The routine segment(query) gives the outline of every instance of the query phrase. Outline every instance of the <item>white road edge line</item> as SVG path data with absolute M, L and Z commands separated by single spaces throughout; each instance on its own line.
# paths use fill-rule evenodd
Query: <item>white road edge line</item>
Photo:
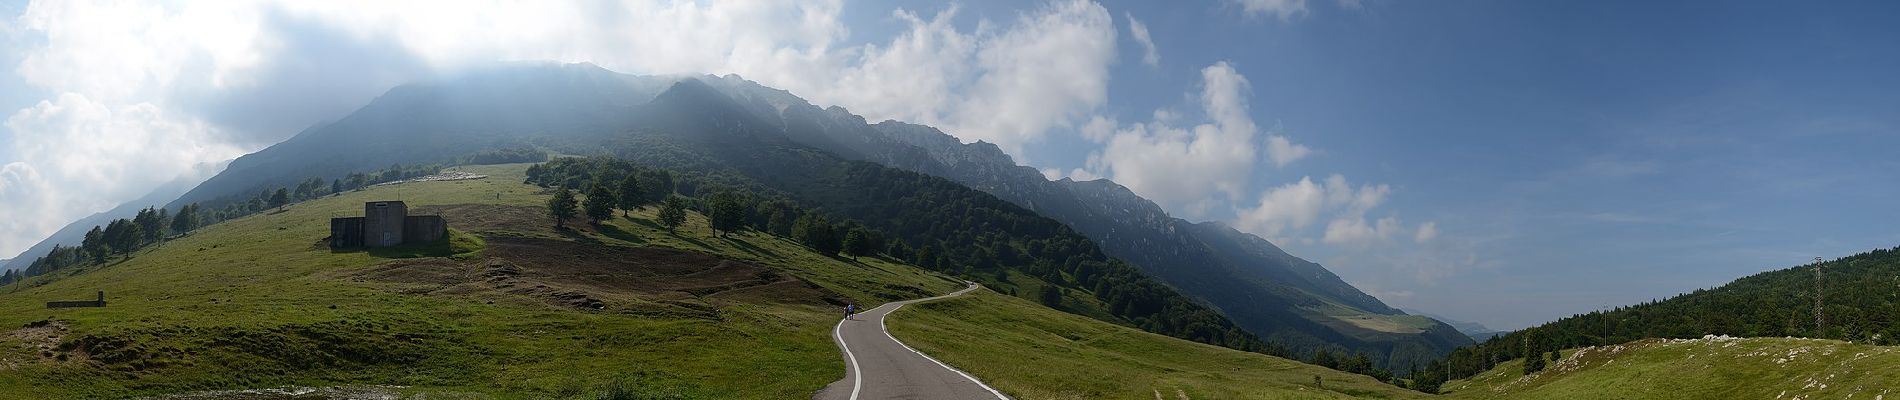
M 842 337 L 841 328 L 846 319 L 841 319 L 834 329 L 834 338 L 838 343 L 841 349 L 843 349 L 846 356 L 851 365 L 854 381 L 852 393 L 850 397 L 851 400 L 857 400 L 862 386 L 862 375 L 859 368 L 859 364 L 855 357 Z
M 911 347 L 889 334 L 885 324 L 885 318 L 902 308 L 902 306 L 909 304 L 909 302 L 899 304 L 890 311 L 885 313 L 879 320 L 880 324 L 880 330 L 890 339 L 906 349 L 933 362 L 946 369 L 956 373 L 983 388 L 1002 400 L 1012 400 L 998 391 L 963 371 L 948 365 L 934 358 Z M 918 302 L 950 297 L 953 296 L 941 296 L 937 298 L 916 300 Z

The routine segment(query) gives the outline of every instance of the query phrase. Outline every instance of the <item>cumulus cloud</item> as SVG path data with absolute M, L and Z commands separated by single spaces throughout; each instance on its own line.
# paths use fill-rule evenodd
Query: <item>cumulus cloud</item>
M 1127 22 L 1130 35 L 1143 50 L 1143 63 L 1151 67 L 1159 67 L 1160 58 L 1158 50 L 1150 35 L 1149 31 L 1146 26 L 1134 17 L 1132 13 L 1126 13 L 1125 18 Z
M 1298 181 L 1267 189 L 1260 194 L 1257 202 L 1251 206 L 1238 208 L 1232 225 L 1239 229 L 1267 237 L 1284 239 L 1321 220 L 1328 220 L 1320 239 L 1321 243 L 1359 247 L 1388 240 L 1407 231 L 1401 219 L 1391 216 L 1372 218 L 1367 215 L 1385 203 L 1392 190 L 1388 184 L 1363 184 L 1355 186 L 1342 175 L 1334 174 L 1317 183 L 1309 177 L 1303 177 Z M 1427 222 L 1414 235 L 1416 241 L 1424 242 L 1437 235 L 1435 223 Z
M 1320 218 L 1320 213 L 1326 208 L 1327 198 L 1325 189 L 1312 181 L 1309 177 L 1302 177 L 1299 181 L 1268 189 L 1261 194 L 1256 205 L 1238 210 L 1236 218 L 1233 225 L 1237 228 L 1270 238 L 1278 237 L 1289 228 L 1294 229 L 1304 228 Z
M 25 212 L 10 213 L 5 221 L 0 221 L 0 249 L 20 250 L 76 218 L 111 207 L 149 191 L 153 185 L 181 178 L 205 179 L 204 171 L 196 167 L 235 157 L 242 150 L 218 142 L 216 128 L 191 118 L 168 113 L 149 103 L 114 107 L 71 92 L 10 115 L 3 125 L 16 133 L 13 150 L 23 158 L 0 167 L 0 206 Z
M 1202 69 L 1202 89 L 1197 98 L 1207 122 L 1190 127 L 1178 127 L 1171 121 L 1179 117 L 1170 111 L 1157 110 L 1152 121 L 1117 127 L 1114 121 L 1101 117 L 1092 119 L 1080 129 L 1082 136 L 1103 144 L 1103 148 L 1089 157 L 1085 168 L 1093 174 L 1112 179 L 1138 193 L 1172 209 L 1187 210 L 1191 217 L 1223 204 L 1230 204 L 1244 195 L 1259 156 L 1260 131 L 1251 116 L 1247 99 L 1251 88 L 1249 81 L 1225 61 Z M 1276 150 L 1269 143 L 1267 157 L 1277 166 L 1283 166 L 1305 155 L 1309 150 L 1276 133 L 1268 136 L 1268 142 L 1279 141 L 1298 150 Z
M 953 6 L 928 17 L 903 9 L 891 13 L 909 28 L 892 38 L 848 44 L 841 0 L 786 2 L 721 2 L 633 1 L 602 3 L 381 1 L 123 3 L 82 1 L 36 1 L 6 26 L 23 56 L 12 69 L 26 84 L 61 96 L 9 119 L 12 135 L 0 135 L 0 162 L 6 166 L 0 208 L 34 210 L 47 221 L 0 220 L 0 254 L 17 251 L 68 221 L 134 197 L 203 162 L 229 158 L 278 141 L 312 124 L 338 117 L 395 85 L 495 62 L 534 60 L 590 62 L 618 71 L 643 74 L 732 73 L 803 96 L 818 104 L 844 106 L 873 119 L 897 119 L 937 125 L 967 141 L 986 140 L 1014 154 L 1055 128 L 1076 126 L 1107 101 L 1108 66 L 1115 57 L 1116 29 L 1110 12 L 1088 0 L 1057 0 L 1022 12 L 1010 21 L 981 21 L 965 31 L 949 23 L 959 11 Z M 146 143 L 159 136 L 168 143 L 125 158 L 79 141 L 97 139 L 110 143 Z M 75 152 L 30 156 L 40 144 Z M 64 206 L 52 199 L 84 199 Z

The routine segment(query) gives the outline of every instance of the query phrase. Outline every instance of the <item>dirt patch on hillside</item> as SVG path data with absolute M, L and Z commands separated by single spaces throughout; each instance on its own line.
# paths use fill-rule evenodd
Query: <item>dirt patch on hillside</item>
M 717 316 L 716 306 L 725 303 L 841 304 L 841 296 L 810 283 L 768 267 L 697 252 L 664 248 L 612 246 L 550 239 L 495 236 L 486 238 L 485 259 L 464 262 L 441 258 L 395 260 L 351 273 L 351 279 L 396 283 L 392 290 L 410 294 L 449 295 L 500 293 L 529 297 L 561 307 L 612 312 L 706 316 Z
M 26 324 L 18 329 L 6 333 L 3 337 L 10 348 L 0 354 L 0 372 L 16 369 L 23 365 L 65 359 L 69 359 L 67 352 L 57 348 L 68 329 L 65 322 L 54 320 L 42 320 Z

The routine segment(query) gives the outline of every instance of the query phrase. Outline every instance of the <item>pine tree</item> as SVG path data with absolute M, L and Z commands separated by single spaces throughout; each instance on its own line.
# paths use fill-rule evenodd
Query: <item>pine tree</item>
M 597 224 L 611 217 L 616 201 L 614 194 L 603 185 L 597 184 L 593 184 L 584 202 L 585 213 L 590 219 L 592 223 Z
M 557 227 L 563 227 L 566 220 L 575 216 L 577 204 L 572 191 L 564 187 L 561 187 L 556 189 L 552 197 L 547 204 L 549 215 L 555 219 Z
M 686 220 L 686 203 L 684 199 L 677 196 L 672 196 L 665 199 L 660 206 L 657 217 L 661 225 L 667 228 L 668 232 L 671 233 Z

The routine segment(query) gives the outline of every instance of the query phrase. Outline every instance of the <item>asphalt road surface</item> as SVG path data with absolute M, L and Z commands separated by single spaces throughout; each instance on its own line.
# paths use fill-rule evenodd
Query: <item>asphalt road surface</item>
M 901 343 L 887 332 L 883 321 L 886 315 L 907 304 L 958 296 L 981 287 L 973 284 L 967 288 L 944 296 L 888 303 L 858 314 L 851 319 L 843 320 L 834 328 L 833 337 L 840 347 L 847 363 L 846 376 L 816 393 L 813 398 L 819 400 L 857 400 L 908 399 L 933 400 L 1010 399 L 970 375 L 936 360 Z

